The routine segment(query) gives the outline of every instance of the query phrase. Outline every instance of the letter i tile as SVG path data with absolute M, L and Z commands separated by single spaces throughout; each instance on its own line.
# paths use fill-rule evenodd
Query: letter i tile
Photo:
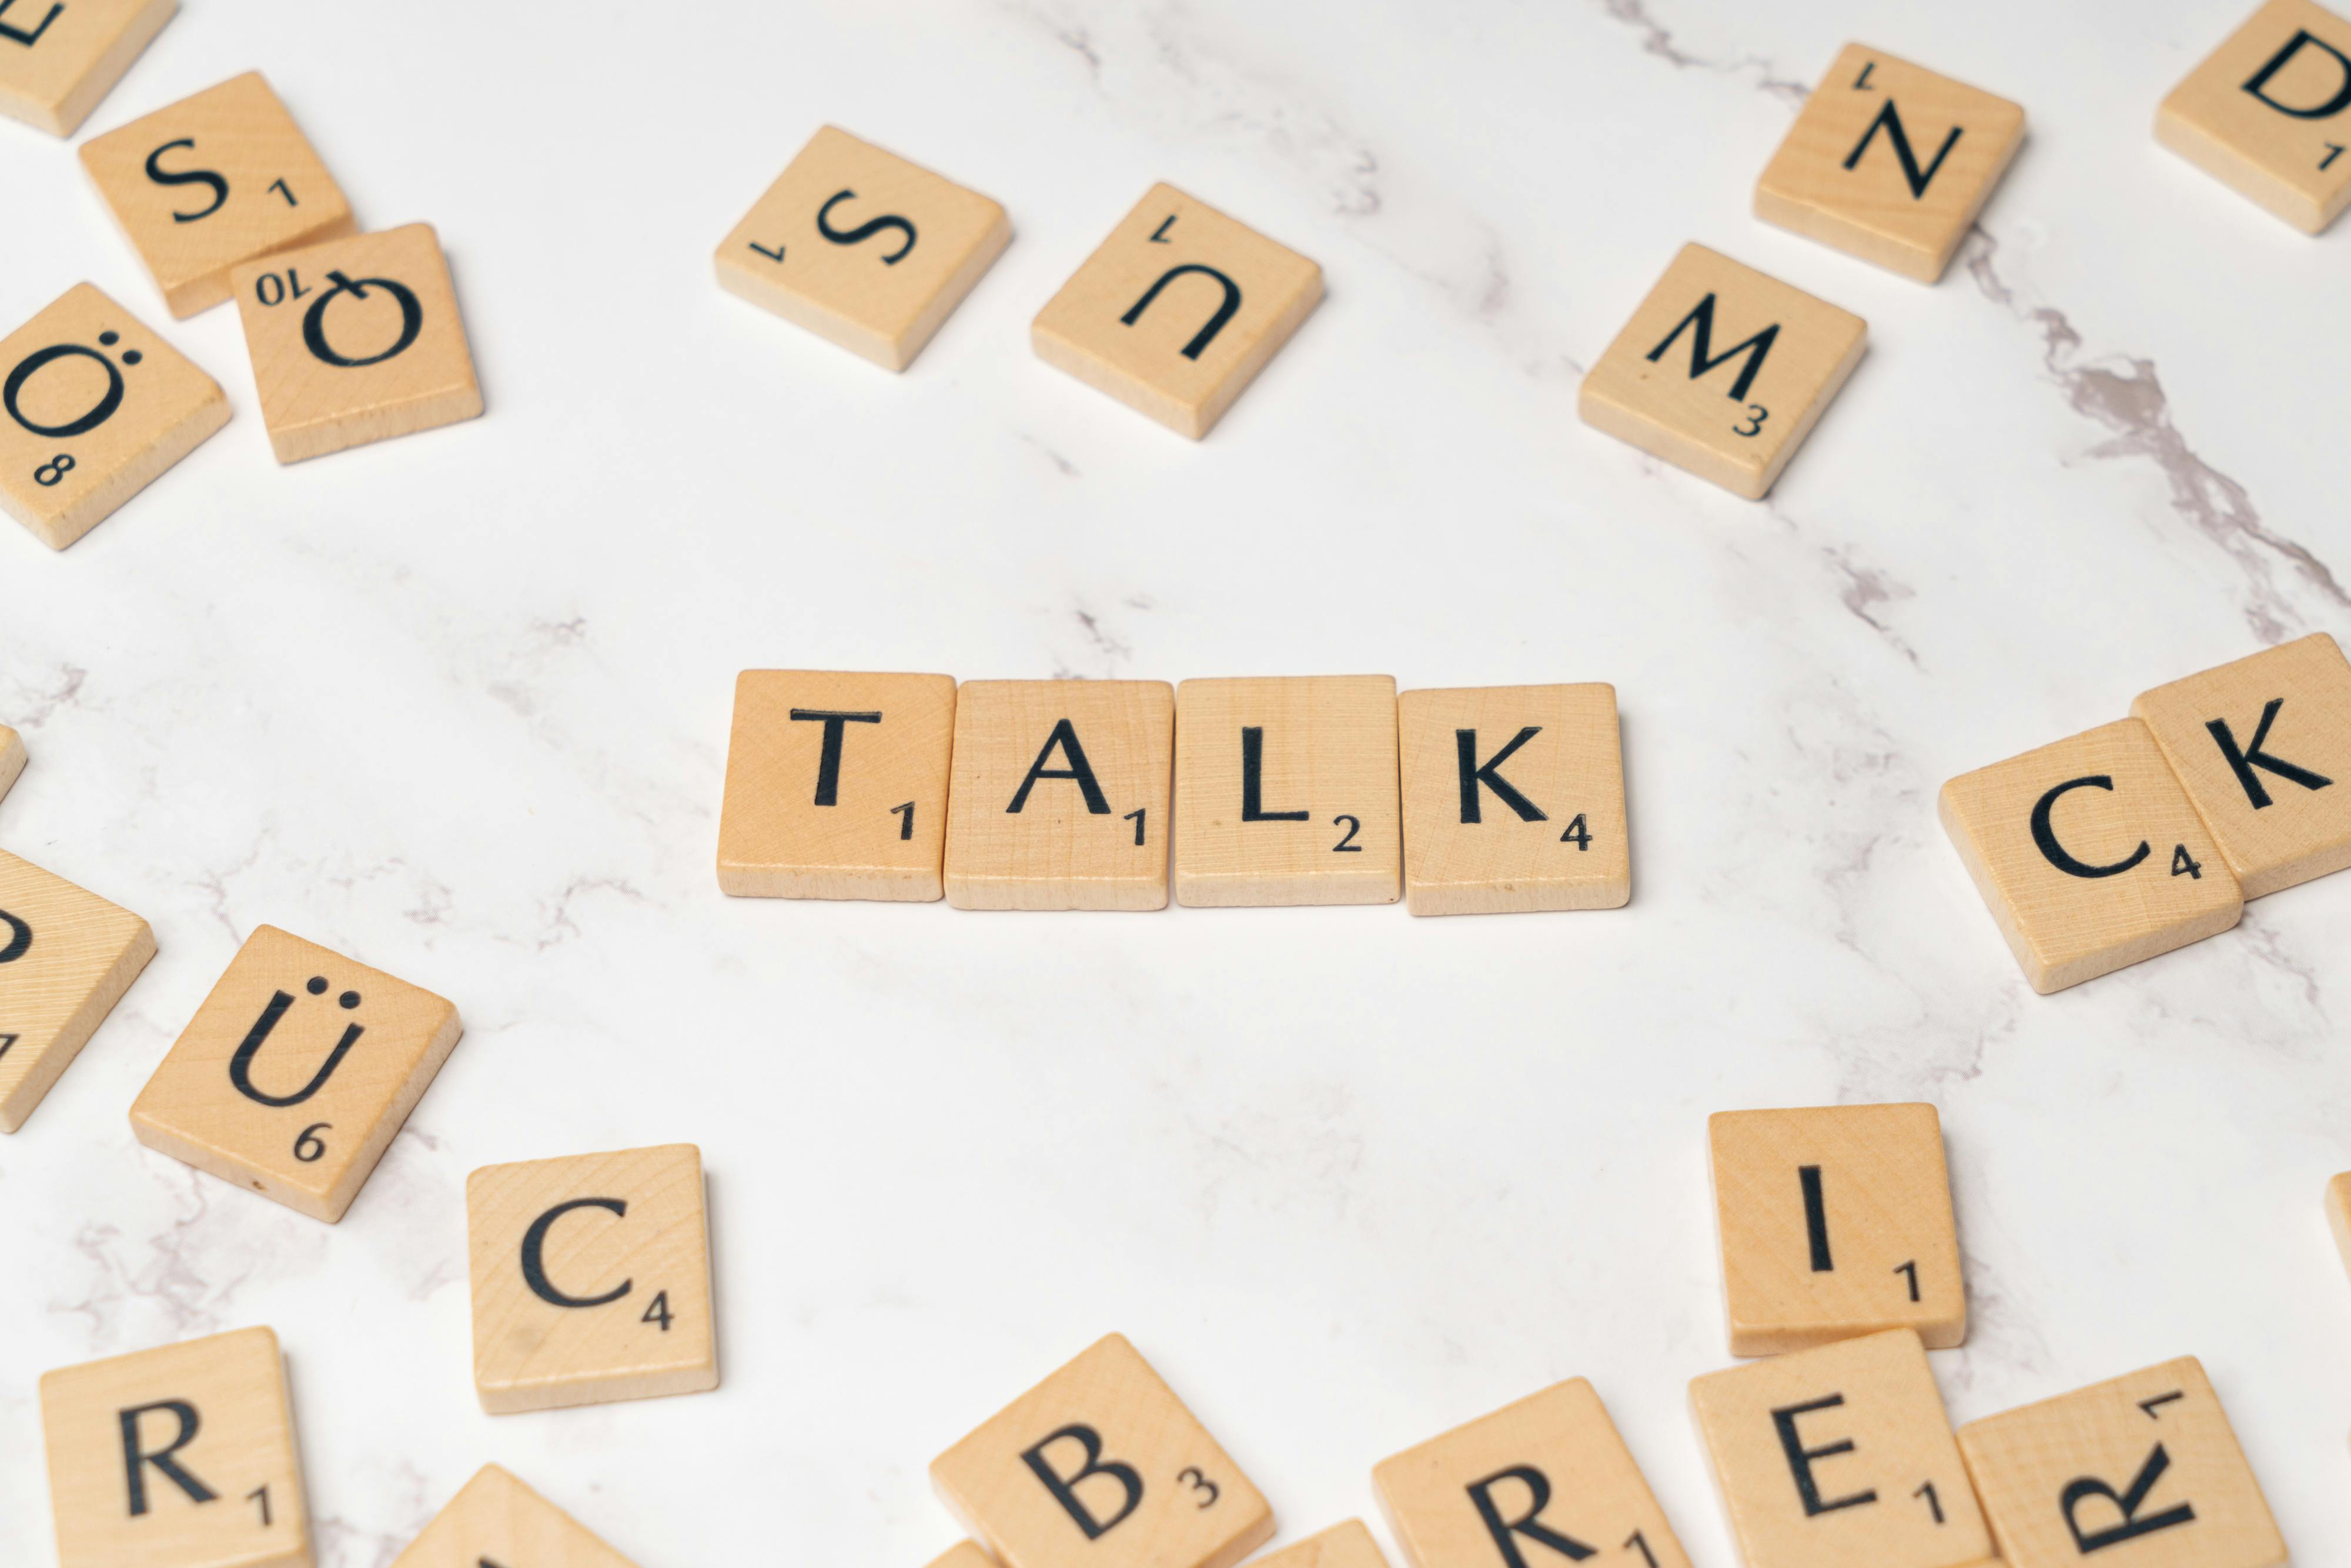
M 2312 234 L 2323 233 L 2351 202 L 2351 20 L 2310 0 L 2269 0 L 2163 100 L 2156 125 L 2158 141 L 2296 227 Z
M 1130 1343 L 1115 1333 L 1099 1342 L 934 1461 L 932 1481 L 946 1505 L 1006 1568 L 1232 1568 L 1274 1533 L 1274 1519 L 1267 1501 Z

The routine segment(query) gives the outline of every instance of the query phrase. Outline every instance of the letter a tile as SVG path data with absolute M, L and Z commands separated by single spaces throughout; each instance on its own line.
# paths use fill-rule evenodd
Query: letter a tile
M 1383 1506 L 1413 1568 L 1525 1568 L 1533 1561 L 1578 1561 L 1604 1554 L 1638 1568 L 1688 1568 L 1689 1560 L 1591 1384 L 1576 1378 L 1552 1386 L 1380 1463 L 1373 1471 Z
M 2351 866 L 2351 666 L 2333 637 L 2320 632 L 2147 692 L 2135 701 L 2132 714 L 2146 722 L 2251 900 Z
M 699 1151 L 691 1144 L 484 1166 L 468 1177 L 467 1193 L 475 1385 L 483 1408 L 493 1415 L 705 1391 L 718 1385 L 703 1177 Z
M 1010 242 L 1010 227 L 1000 204 L 835 127 L 821 128 L 720 246 L 715 258 L 718 282 L 729 291 L 892 371 L 904 371 Z
M 1916 1333 L 1903 1329 L 1767 1360 L 1700 1377 L 1690 1385 L 1694 1412 L 1748 1568 L 1973 1568 L 1994 1553 L 1924 1349 Z
M 2192 1356 L 1967 1425 L 1958 1437 L 2006 1568 L 2076 1568 L 2086 1562 L 2103 1568 L 2277 1568 L 2288 1561 L 2288 1551 L 2203 1367 Z
M 1757 216 L 1922 282 L 1938 282 L 2022 141 L 2025 116 L 2022 106 L 1861 44 L 1847 45 L 1809 99 L 1757 185 Z
M 1155 186 L 1034 319 L 1031 340 L 1040 358 L 1186 435 L 1200 440 L 1323 298 L 1320 266 L 1165 183 Z
M 12 1133 L 21 1127 L 156 952 L 155 940 L 145 920 L 16 856 L 0 851 L 0 1133 Z
M 248 72 L 87 141 L 79 151 L 84 168 L 159 287 L 173 317 L 185 318 L 229 298 L 233 268 L 256 258 L 353 232 L 352 214 L 347 200 L 261 74 Z
M 2351 204 L 2351 20 L 2307 0 L 2270 0 L 2163 100 L 2155 129 L 2159 142 L 2305 233 L 2321 234 Z
M 631 1563 L 576 1521 L 500 1467 L 491 1463 L 478 1472 L 392 1563 L 392 1568 L 634 1568 Z
M 1851 314 L 1698 245 L 1687 245 L 1582 384 L 1578 409 L 1584 423 L 1750 500 L 1765 496 L 1857 364 L 1866 344 L 1866 322 Z
M 1367 1528 L 1358 1520 L 1350 1520 L 1288 1547 L 1258 1559 L 1252 1568 L 1388 1568 L 1385 1559 Z
M 39 1390 L 59 1568 L 311 1568 L 313 1556 L 283 1361 L 275 1333 L 259 1326 L 51 1371 L 41 1377 Z
M 2242 915 L 2239 883 L 2144 722 L 2128 718 L 1953 779 L 1940 792 L 1943 824 L 2034 989 L 2047 995 L 2232 928 Z
M 0 799 L 4 799 L 23 771 L 27 760 L 27 753 L 21 737 L 16 730 L 5 725 L 0 725 Z
M 1101 1341 L 934 1461 L 933 1483 L 949 1510 L 1008 1568 L 1231 1568 L 1273 1534 L 1274 1518 L 1265 1500 L 1130 1343 L 1116 1333 Z
M 15 0 L 15 5 L 0 5 L 0 112 L 58 136 L 70 136 L 176 12 L 176 0 Z
M 133 1133 L 146 1145 L 327 1223 L 339 1222 L 463 1032 L 456 1009 L 442 998 L 272 926 L 256 927 L 141 1092 L 131 1112 Z
M 0 376 L 5 376 L 5 419 L 0 419 L 0 505 L 54 549 L 71 545 L 225 425 L 230 408 L 217 383 L 95 287 L 85 282 L 70 289 L 0 344 Z

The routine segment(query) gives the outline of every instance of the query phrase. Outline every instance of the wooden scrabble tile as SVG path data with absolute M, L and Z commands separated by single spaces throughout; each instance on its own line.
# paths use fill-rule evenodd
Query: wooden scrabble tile
M 700 1151 L 690 1144 L 485 1166 L 469 1176 L 467 1189 L 475 1385 L 485 1411 L 500 1414 L 706 1391 L 719 1384 Z
M 2022 143 L 2026 115 L 2019 105 L 1865 45 L 1848 44 L 1809 99 L 1756 186 L 1757 216 L 1922 282 L 1938 282 Z
M 68 548 L 217 431 L 229 420 L 230 407 L 215 382 L 93 285 L 76 285 L 0 344 L 0 501 L 8 512 L 54 549 Z
M 2127 718 L 1950 780 L 1940 792 L 1943 824 L 2034 989 L 2047 995 L 2234 927 L 2243 909 L 2239 883 L 2144 722 Z
M 2327 1208 L 2332 1228 L 2347 1268 L 2351 1268 L 2351 1173 L 2345 1173 L 2335 1177 L 2328 1186 Z
M 2319 632 L 2145 693 L 2132 705 L 2135 716 L 2146 722 L 2250 900 L 2351 866 L 2351 665 L 2332 636 Z
M 892 371 L 904 371 L 1008 246 L 1012 231 L 1000 204 L 837 128 L 821 128 L 720 246 L 715 258 L 718 282 L 726 289 Z
M 491 1463 L 481 1469 L 393 1562 L 392 1568 L 633 1568 L 633 1564 L 580 1523 L 499 1466 Z
M 994 1560 L 976 1542 L 964 1540 L 931 1562 L 929 1568 L 997 1568 Z
M 483 401 L 445 259 L 431 225 L 413 224 L 396 229 L 345 238 L 237 267 L 233 279 L 262 408 L 276 455 L 282 465 L 472 419 L 483 413 Z
M 1867 324 L 1861 319 L 1697 244 L 1687 245 L 1581 385 L 1578 412 L 1586 423 L 1750 500 L 1762 498 L 1855 367 L 1865 347 Z
M 0 1133 L 14 1133 L 23 1124 L 156 952 L 155 940 L 145 920 L 16 856 L 0 851 Z
M 1255 1568 L 1387 1568 L 1386 1561 L 1371 1533 L 1360 1520 L 1349 1520 L 1290 1546 L 1256 1560 Z
M 1958 1437 L 2006 1568 L 2054 1568 L 2093 1561 L 2102 1568 L 2273 1568 L 2287 1562 L 2288 1552 L 2204 1369 L 2192 1356 L 1967 1425 Z
M 463 1032 L 456 1008 L 440 997 L 270 925 L 257 926 L 138 1096 L 131 1113 L 134 1134 L 146 1145 L 327 1223 L 339 1222 Z
M 0 799 L 4 799 L 26 765 L 27 752 L 18 733 L 7 726 L 0 725 Z
M 737 896 L 926 901 L 943 897 L 943 861 L 956 683 L 948 675 L 747 670 L 738 675 L 719 838 L 717 873 L 722 891 Z
M 1631 868 L 1615 694 L 1611 685 L 1590 684 L 1409 691 L 1397 700 L 1407 907 L 1417 915 L 1617 908 L 1630 901 Z
M 172 315 L 183 319 L 229 298 L 232 269 L 249 260 L 353 232 L 352 213 L 342 193 L 261 73 L 250 71 L 85 142 L 79 154 L 85 169 L 161 290 Z
M 2308 0 L 2270 0 L 2163 100 L 2155 127 L 2158 141 L 2295 226 L 2312 234 L 2324 232 L 2351 202 L 2351 20 Z
M 1272 1535 L 1276 1521 L 1264 1498 L 1128 1342 L 1115 1333 L 1099 1342 L 932 1462 L 933 1483 L 952 1513 L 1008 1568 L 1231 1568 Z
M 1953 1348 L 1967 1339 L 1967 1302 L 1938 1114 L 1931 1104 L 1869 1104 L 1721 1113 L 1709 1118 L 1709 1146 L 1732 1354 L 1771 1355 L 1903 1327 L 1916 1330 L 1929 1349 Z
M 177 11 L 176 0 L 0 0 L 0 112 L 61 137 L 71 135 Z
M 1191 679 L 1177 690 L 1175 878 L 1177 900 L 1187 906 L 1392 904 L 1399 896 L 1402 854 L 1395 685 L 1389 675 Z
M 1320 266 L 1165 183 L 1155 185 L 1038 315 L 1031 330 L 1040 358 L 1184 434 L 1200 440 L 1323 298 Z
M 1579 1378 L 1554 1385 L 1378 1464 L 1373 1474 L 1386 1515 L 1413 1568 L 1528 1568 L 1529 1554 L 1547 1562 L 1594 1557 L 1660 1568 L 1688 1568 L 1689 1560 L 1591 1384 Z
M 946 900 L 962 909 L 1157 910 L 1167 903 L 1167 849 L 1175 692 L 1166 683 L 1133 681 L 986 681 L 966 683 L 957 694 L 945 864 Z
M 255 1327 L 50 1371 L 38 1385 L 59 1568 L 309 1568 L 314 1561 L 280 1347 L 272 1330 Z
M 1902 1329 L 1761 1361 L 1700 1377 L 1690 1385 L 1694 1412 L 1748 1568 L 1950 1568 L 1984 1563 L 1994 1552 L 1921 1343 L 1915 1332 Z

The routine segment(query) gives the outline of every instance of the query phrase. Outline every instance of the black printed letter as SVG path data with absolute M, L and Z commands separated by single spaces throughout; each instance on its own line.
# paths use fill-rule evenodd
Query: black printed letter
M 841 760 L 846 724 L 852 722 L 879 724 L 883 716 L 880 713 L 841 712 L 794 708 L 789 711 L 791 722 L 820 722 L 824 725 L 813 805 L 820 807 L 836 806 Z
M 1646 357 L 1651 362 L 1659 362 L 1686 329 L 1695 326 L 1690 379 L 1698 379 L 1735 356 L 1745 353 L 1750 356 L 1727 394 L 1734 402 L 1744 402 L 1775 341 L 1780 327 L 1775 323 L 1718 356 L 1710 353 L 1716 295 L 1710 292 Z
M 1823 1501 L 1812 1467 L 1815 1460 L 1855 1451 L 1855 1445 L 1851 1438 L 1812 1450 L 1803 1448 L 1795 1425 L 1798 1417 L 1807 1413 L 1843 1406 L 1845 1400 L 1841 1394 L 1803 1405 L 1774 1410 L 1771 1416 L 1808 1518 L 1877 1501 L 1875 1490 L 1831 1501 Z
M 1595 1549 L 1540 1523 L 1539 1516 L 1551 1500 L 1551 1488 L 1545 1474 L 1531 1467 L 1517 1467 L 1501 1471 L 1468 1486 L 1468 1493 L 1509 1568 L 1530 1568 L 1512 1535 L 1522 1535 L 1575 1562 L 1596 1556 Z M 1527 1487 L 1531 1500 L 1525 1513 L 1515 1521 L 1505 1521 L 1491 1496 L 1492 1487 L 1504 1480 L 1516 1480 Z
M 1164 274 L 1121 319 L 1123 324 L 1133 326 L 1165 287 L 1174 279 L 1187 274 L 1199 274 L 1215 278 L 1223 287 L 1223 298 L 1216 312 L 1181 351 L 1183 357 L 1196 361 L 1239 308 L 1242 297 L 1239 287 L 1229 277 L 1215 268 L 1196 263 L 1175 267 Z
M 1110 809 L 1075 733 L 1071 721 L 1065 717 L 1059 720 L 1007 809 L 1007 814 L 1017 814 L 1024 809 L 1034 783 L 1042 779 L 1067 779 L 1077 782 L 1090 814 L 1110 814 Z M 1046 764 L 1057 747 L 1063 751 L 1071 766 L 1061 769 L 1047 768 Z
M 162 152 L 183 147 L 193 150 L 194 142 L 187 138 L 162 144 L 149 154 L 144 166 L 146 174 L 154 183 L 166 185 L 203 184 L 212 188 L 213 199 L 209 205 L 196 212 L 172 212 L 173 222 L 183 224 L 197 221 L 209 216 L 225 204 L 229 194 L 229 184 L 218 172 L 207 170 L 169 172 L 161 168 L 158 162 Z
M 2209 720 L 2207 729 L 2216 741 L 2255 810 L 2264 809 L 2273 803 L 2271 795 L 2252 769 L 2260 767 L 2312 792 L 2333 785 L 2333 779 L 2265 753 L 2262 747 L 2284 699 L 2273 697 L 2266 705 L 2249 747 L 2240 749 L 2225 719 Z
M 1090 1541 L 1096 1540 L 1126 1519 L 1139 1506 L 1144 1495 L 1144 1482 L 1135 1470 L 1123 1462 L 1102 1459 L 1102 1440 L 1093 1427 L 1076 1424 L 1063 1427 L 1021 1454 L 1023 1460 Z M 1120 1484 L 1125 1501 L 1107 1521 L 1097 1518 L 1076 1493 L 1076 1485 L 1094 1476 L 1107 1476 Z M 1043 1459 L 1044 1449 L 1061 1439 L 1073 1439 L 1083 1448 L 1085 1457 L 1081 1468 L 1072 1475 L 1063 1477 Z
M 2136 1518 L 2138 1509 L 2171 1464 L 2165 1448 L 2159 1442 L 2126 1492 L 2119 1494 L 2105 1482 L 2087 1478 L 2074 1480 L 2060 1494 L 2063 1514 L 2082 1554 L 2086 1554 L 2148 1534 L 2191 1522 L 2196 1517 L 2192 1505 L 2184 1504 L 2142 1520 Z M 2086 1498 L 2102 1497 L 2116 1503 L 2122 1521 L 2115 1527 L 2085 1535 L 2076 1518 L 2077 1508 Z
M 201 1423 L 195 1407 L 183 1400 L 165 1400 L 122 1410 L 119 1413 L 131 1517 L 140 1517 L 150 1511 L 143 1467 L 152 1464 L 162 1476 L 174 1483 L 191 1500 L 199 1504 L 217 1500 L 214 1492 L 172 1457 L 195 1438 Z M 142 1416 L 156 1411 L 169 1412 L 177 1418 L 178 1435 L 164 1448 L 149 1453 L 141 1448 L 138 1426 Z
M 1548 815 L 1499 774 L 1500 766 L 1541 730 L 1540 727 L 1525 727 L 1481 767 L 1477 760 L 1477 730 L 1457 727 L 1457 745 L 1459 771 L 1460 821 L 1468 825 L 1481 822 L 1480 784 L 1489 789 L 1524 821 L 1546 821 Z
M 2096 879 L 2120 874 L 2133 869 L 2152 852 L 2145 841 L 2125 860 L 2102 866 L 2088 864 L 2070 854 L 2056 839 L 2051 815 L 2057 801 L 2065 794 L 2078 788 L 2092 788 L 2111 791 L 2114 788 L 2111 776 L 2092 776 L 2060 783 L 2043 795 L 2032 812 L 2031 827 L 2034 843 L 2051 864 L 2067 874 L 2085 879 Z
M 1931 162 L 1921 172 L 1895 103 L 1889 99 L 1843 165 L 1849 172 L 1855 168 L 1883 126 L 1915 200 L 1922 199 L 1946 158 L 1962 134 L 1963 127 L 1953 127 Z
M 593 1308 L 611 1303 L 631 1293 L 632 1279 L 597 1297 L 577 1298 L 567 1295 L 554 1286 L 545 1270 L 543 1251 L 547 1238 L 555 1221 L 572 1210 L 589 1207 L 603 1208 L 617 1217 L 625 1218 L 627 1207 L 625 1200 L 602 1197 L 582 1197 L 558 1204 L 535 1219 L 525 1234 L 520 1251 L 521 1270 L 528 1287 L 540 1299 L 559 1308 Z
M 2296 118 L 2314 120 L 2327 119 L 2351 107 L 2351 57 L 2305 30 L 2297 30 L 2296 35 L 2244 85 L 2243 89 L 2275 110 Z M 2297 108 L 2280 102 L 2266 92 L 2267 85 L 2306 44 L 2323 49 L 2333 57 L 2344 74 L 2344 84 L 2334 97 L 2313 108 Z
M 1262 790 L 1263 729 L 1256 727 L 1244 727 L 1241 731 L 1242 757 L 1242 800 L 1241 821 L 1248 822 L 1274 821 L 1302 821 L 1309 819 L 1309 810 L 1299 810 L 1270 812 L 1263 810 Z

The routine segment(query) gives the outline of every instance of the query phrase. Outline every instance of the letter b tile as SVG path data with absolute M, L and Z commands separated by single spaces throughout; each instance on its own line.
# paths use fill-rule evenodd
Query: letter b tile
M 2314 235 L 2325 231 L 2351 202 L 2351 21 L 2309 0 L 2270 0 L 2164 99 L 2155 126 L 2159 142 L 2297 227 Z
M 1116 1333 L 1099 1342 L 932 1462 L 932 1482 L 952 1513 L 1008 1568 L 1231 1568 L 1273 1534 L 1275 1520 L 1266 1500 L 1131 1344 Z
M 2288 1561 L 2288 1551 L 2201 1364 L 2191 1356 L 1970 1424 L 1959 1431 L 1959 1441 L 2007 1568 L 2063 1568 L 2092 1562 L 2099 1568 L 2276 1568 Z
M 491 1463 L 477 1472 L 392 1564 L 392 1568 L 633 1568 L 632 1563 L 576 1521 L 499 1466 Z

